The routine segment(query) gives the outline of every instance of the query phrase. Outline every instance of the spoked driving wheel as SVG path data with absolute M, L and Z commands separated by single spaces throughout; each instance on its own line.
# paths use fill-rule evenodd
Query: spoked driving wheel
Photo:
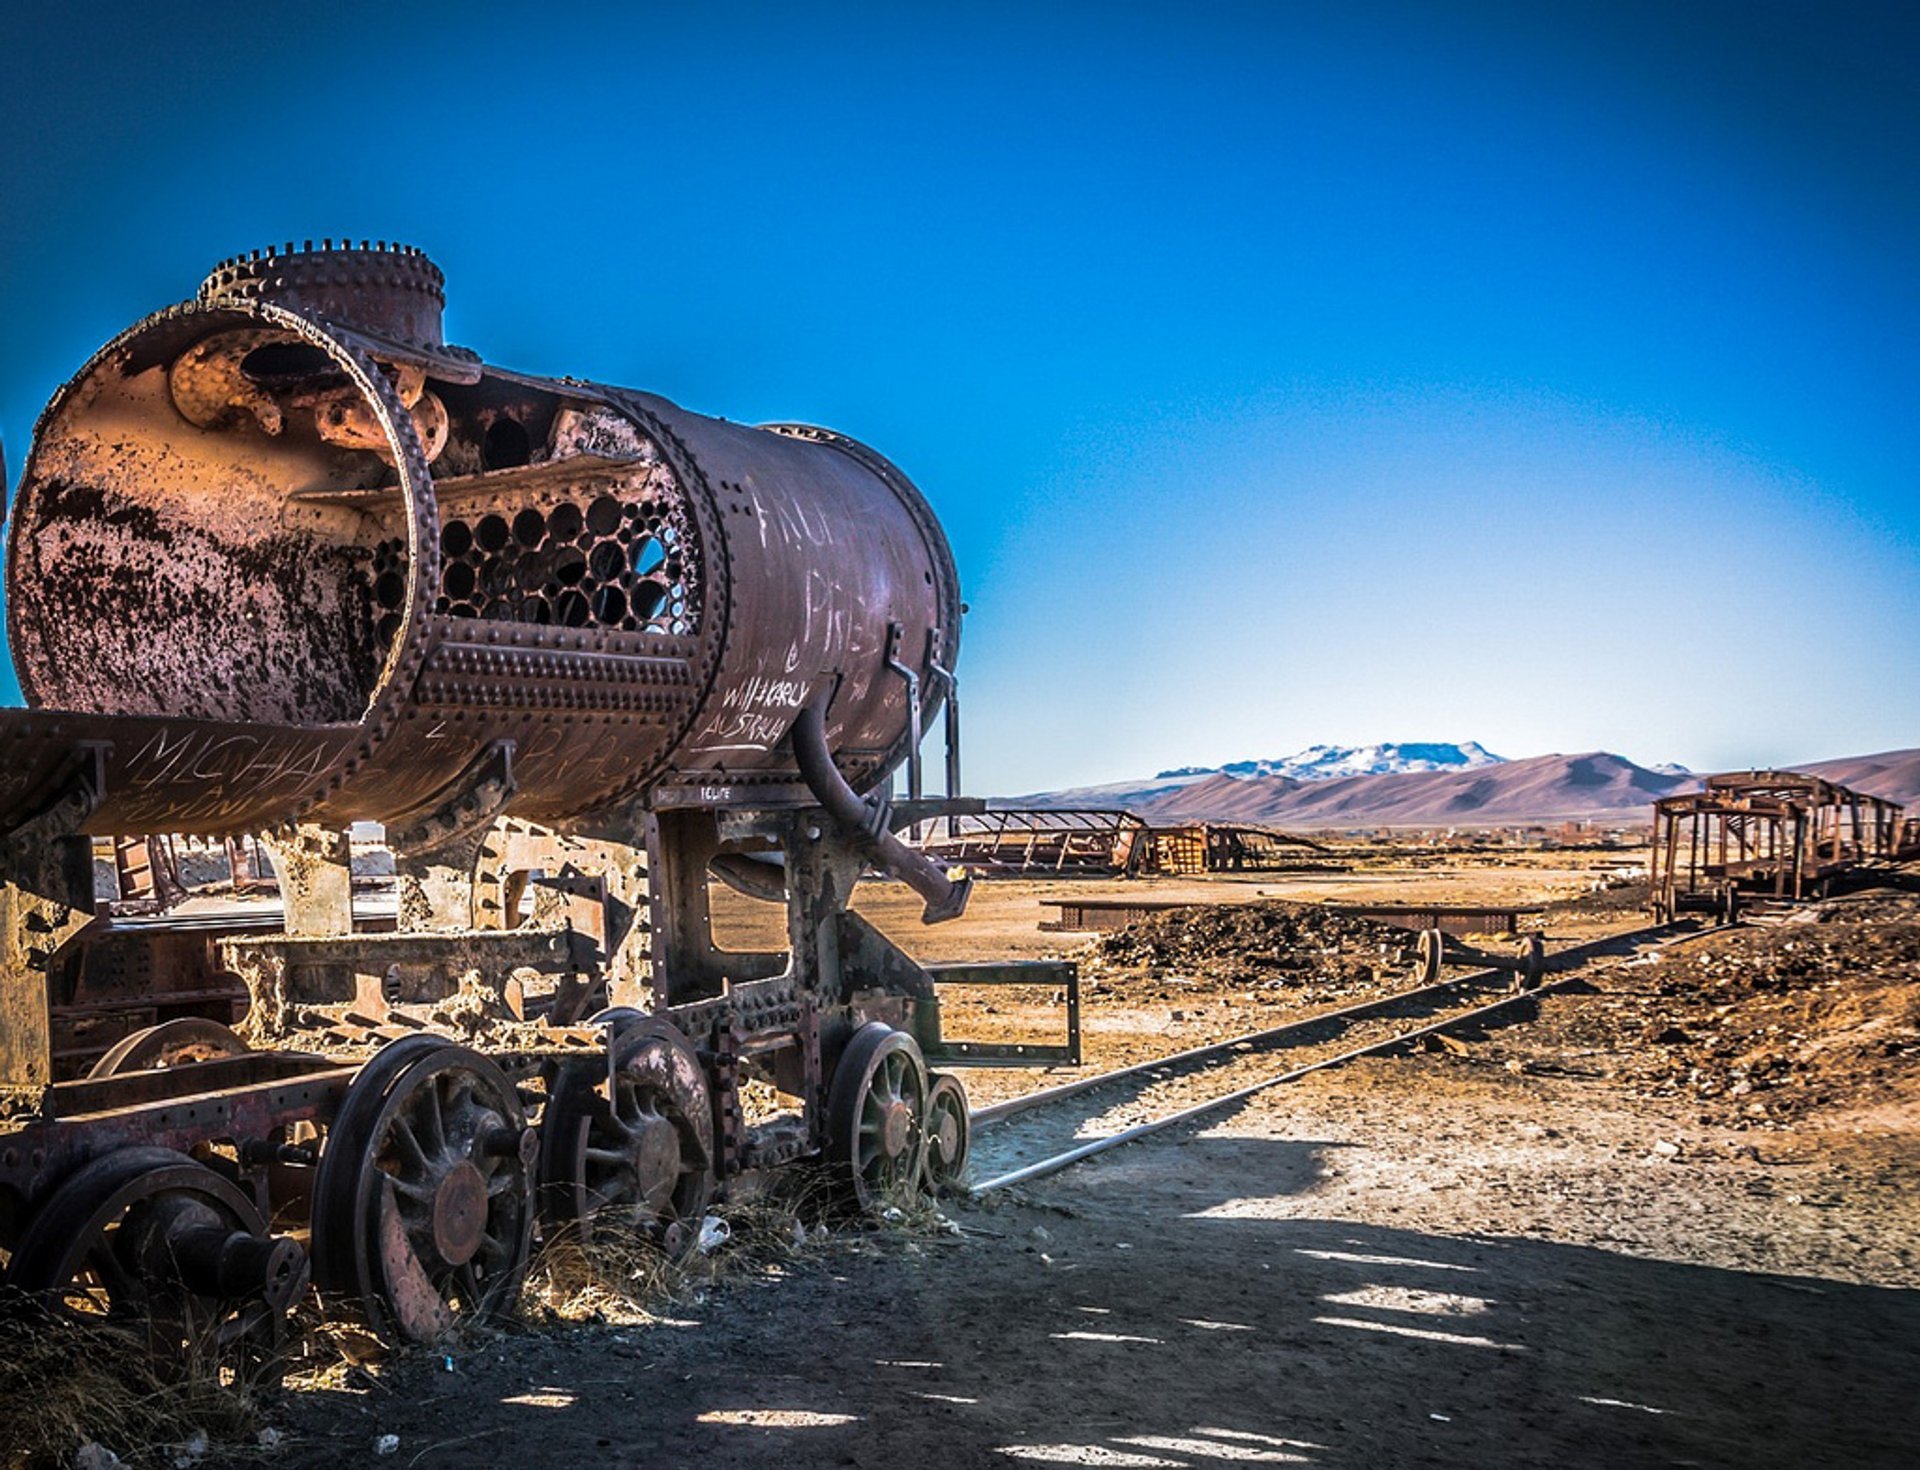
M 910 1197 L 918 1191 L 925 1156 L 929 1079 L 919 1048 L 911 1036 L 874 1021 L 857 1032 L 844 1051 L 833 1075 L 828 1104 L 828 1155 L 850 1187 L 858 1207 L 869 1212 Z
M 251 1201 L 232 1182 L 185 1155 L 158 1147 L 127 1147 L 97 1158 L 64 1182 L 27 1225 L 9 1265 L 8 1284 L 73 1319 L 123 1330 L 144 1344 L 157 1371 L 168 1377 L 212 1376 L 228 1384 L 278 1377 L 286 1311 L 307 1288 L 309 1262 L 297 1241 L 271 1235 Z
M 937 1193 L 958 1185 L 965 1171 L 970 1146 L 970 1114 L 963 1086 L 952 1074 L 932 1074 L 928 1097 L 926 1126 L 927 1146 L 925 1169 L 928 1186 Z
M 549 1220 L 576 1226 L 584 1239 L 609 1228 L 630 1231 L 675 1255 L 685 1246 L 714 1193 L 713 1115 L 709 1085 L 697 1053 L 680 1031 L 663 1022 L 638 1017 L 624 1021 L 611 1045 L 610 1064 L 569 1066 L 558 1075 L 542 1126 L 542 1203 Z
M 513 1313 L 526 1266 L 531 1233 L 534 1140 L 513 1085 L 486 1057 L 436 1038 L 418 1037 L 388 1046 L 356 1078 L 327 1138 L 315 1183 L 314 1259 L 322 1287 L 353 1297 L 374 1329 L 404 1340 L 428 1341 L 462 1321 L 496 1319 Z

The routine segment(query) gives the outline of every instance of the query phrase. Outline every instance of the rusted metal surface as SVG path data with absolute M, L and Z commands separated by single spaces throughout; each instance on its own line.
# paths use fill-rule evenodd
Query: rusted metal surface
M 654 395 L 504 372 L 441 343 L 441 275 L 417 251 L 345 249 L 275 251 L 224 263 L 191 301 L 145 320 L 107 346 L 48 407 L 21 479 L 9 549 L 9 630 L 30 704 L 79 712 L 60 721 L 9 712 L 0 736 L 52 762 L 86 739 L 109 744 L 112 768 L 91 830 L 245 832 L 300 822 L 333 827 L 428 807 L 494 742 L 511 744 L 516 788 L 503 811 L 553 824 L 643 797 L 713 806 L 807 802 L 784 739 L 801 709 L 827 697 L 827 739 L 845 776 L 863 792 L 892 770 L 943 699 L 959 638 L 958 584 L 946 543 L 918 491 L 878 454 L 831 432 L 786 424 L 759 430 L 693 415 Z M 901 666 L 914 673 L 918 707 L 903 698 Z
M 1130 899 L 1075 899 L 1041 900 L 1042 907 L 1057 909 L 1057 917 L 1040 921 L 1037 927 L 1045 932 L 1115 932 L 1143 919 L 1174 909 L 1208 907 L 1204 904 L 1174 900 Z
M 1438 929 L 1453 935 L 1478 933 L 1509 934 L 1515 932 L 1521 919 L 1545 912 L 1541 907 L 1521 905 L 1363 904 L 1329 902 L 1320 906 L 1343 915 L 1371 919 L 1416 931 Z M 1041 921 L 1038 928 L 1051 932 L 1114 932 L 1146 917 L 1175 908 L 1203 906 L 1181 901 L 1137 899 L 1065 899 L 1041 901 L 1043 906 L 1058 909 L 1057 919 Z
M 1855 868 L 1896 858 L 1901 845 L 1902 807 L 1820 778 L 1790 771 L 1753 771 L 1709 776 L 1703 791 L 1669 796 L 1655 802 L 1649 902 L 1656 917 L 1666 919 L 1688 910 L 1710 911 L 1729 919 L 1743 902 L 1761 899 L 1796 901 L 1821 894 Z
M 0 711 L 0 1248 L 48 1238 L 50 1213 L 95 1200 L 93 1168 L 134 1148 L 218 1158 L 218 1179 L 115 1165 L 112 1188 L 219 1196 L 225 1220 L 168 1258 L 208 1248 L 214 1269 L 167 1285 L 232 1287 L 242 1309 L 279 1314 L 295 1262 L 254 1220 L 310 1230 L 320 1282 L 388 1335 L 417 1339 L 512 1307 L 538 1200 L 569 1223 L 605 1204 L 662 1244 L 747 1174 L 804 1157 L 829 1157 L 856 1197 L 918 1184 L 933 1133 L 945 1178 L 965 1154 L 964 1096 L 925 1064 L 986 1054 L 940 1035 L 939 983 L 1041 983 L 1067 992 L 1069 1044 L 1026 1048 L 1032 1061 L 1078 1057 L 1076 972 L 1060 962 L 950 974 L 921 964 L 847 907 L 872 864 L 917 885 L 933 920 L 959 911 L 970 881 L 898 842 L 900 827 L 980 812 L 956 792 L 958 581 L 943 535 L 917 490 L 872 450 L 822 429 L 709 420 L 649 394 L 503 371 L 442 339 L 443 278 L 412 249 L 322 244 L 226 261 L 190 301 L 142 321 L 99 352 L 44 413 L 13 509 L 7 560 L 9 637 L 31 709 Z M 157 832 L 225 839 L 233 896 L 217 913 L 177 908 Z M 717 944 L 706 902 L 715 876 L 785 909 L 785 948 L 741 953 Z M 949 792 L 896 803 L 883 788 L 945 705 Z M 393 858 L 391 921 L 374 918 L 347 827 L 377 821 Z M 120 884 L 150 913 L 96 913 L 91 837 L 120 837 Z M 876 1163 L 845 1130 L 878 1109 L 887 1148 Z M 239 895 L 263 886 L 260 853 L 271 856 L 278 905 L 251 908 Z
M 992 808 L 978 814 L 919 824 L 908 837 L 912 844 L 937 861 L 977 865 L 988 873 L 1125 878 L 1147 873 L 1181 875 L 1217 872 L 1277 871 L 1294 865 L 1302 852 L 1325 852 L 1315 841 L 1276 829 L 1243 824 L 1203 823 L 1157 826 L 1122 808 Z
M 1124 810 L 1052 808 L 1031 809 L 995 808 L 974 815 L 946 818 L 917 825 L 908 837 L 920 850 L 939 861 L 980 866 L 984 871 L 1054 874 L 1064 876 L 1127 876 L 1140 872 L 1149 859 L 1151 842 L 1146 822 Z
M 1538 917 L 1545 912 L 1544 905 L 1364 904 L 1335 902 L 1324 905 L 1331 911 L 1419 931 L 1438 930 L 1448 935 L 1489 934 L 1514 934 L 1523 919 Z

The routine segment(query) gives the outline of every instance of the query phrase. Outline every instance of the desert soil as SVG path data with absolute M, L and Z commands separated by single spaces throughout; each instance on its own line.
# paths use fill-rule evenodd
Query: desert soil
M 374 1459 L 377 1436 L 397 1435 L 393 1465 L 1206 1466 L 1911 1465 L 1920 1461 L 1920 1030 L 1920 904 L 1896 895 L 1817 924 L 1749 931 L 1594 975 L 1592 984 L 1542 1000 L 1532 1021 L 1471 1038 L 1465 1050 L 1365 1061 L 1262 1095 L 1209 1126 L 1126 1147 L 1007 1198 L 942 1206 L 952 1226 L 850 1230 L 662 1305 L 651 1321 L 526 1327 L 309 1383 L 271 1411 L 282 1440 L 260 1463 L 314 1467 Z M 1234 968 L 1202 957 L 1191 987 L 1169 987 L 1165 965 L 1108 972 L 1118 1022 L 1095 1049 L 1098 1064 L 1251 1028 L 1243 978 L 1206 985 Z M 1554 935 L 1633 926 L 1638 916 L 1602 894 L 1546 916 Z M 1259 991 L 1257 1016 L 1315 1008 L 1349 975 Z M 1033 922 L 1031 885 L 1007 885 L 1005 925 Z M 1202 1018 L 1169 1035 L 1172 1010 Z

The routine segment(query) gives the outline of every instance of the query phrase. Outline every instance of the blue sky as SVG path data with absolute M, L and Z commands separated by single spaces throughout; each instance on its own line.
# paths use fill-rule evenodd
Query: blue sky
M 962 657 L 970 786 L 1005 793 L 1286 752 L 1320 741 L 1475 738 L 1507 756 L 1600 748 L 1703 767 L 1800 760 L 1920 743 L 1920 443 L 1920 112 L 1910 101 L 1920 22 L 1906 6 L 1485 4 L 854 9 L 333 5 L 91 8 L 10 25 L 0 66 L 0 430 L 16 477 L 34 415 L 60 381 L 121 326 L 188 293 L 216 258 L 270 241 L 351 233 L 420 243 L 449 273 L 449 335 L 508 365 L 632 384 L 734 419 L 808 418 L 867 438 L 922 484 L 950 530 L 972 610 Z

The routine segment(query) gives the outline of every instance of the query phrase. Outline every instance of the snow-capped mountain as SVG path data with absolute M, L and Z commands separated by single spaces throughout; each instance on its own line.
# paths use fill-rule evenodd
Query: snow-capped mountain
M 1189 767 L 1159 773 L 1155 780 L 1168 781 L 1221 774 L 1238 778 L 1282 776 L 1303 782 L 1366 775 L 1469 770 L 1505 762 L 1474 740 L 1462 743 L 1382 743 L 1360 746 L 1315 745 L 1286 758 L 1231 762 L 1214 768 Z

